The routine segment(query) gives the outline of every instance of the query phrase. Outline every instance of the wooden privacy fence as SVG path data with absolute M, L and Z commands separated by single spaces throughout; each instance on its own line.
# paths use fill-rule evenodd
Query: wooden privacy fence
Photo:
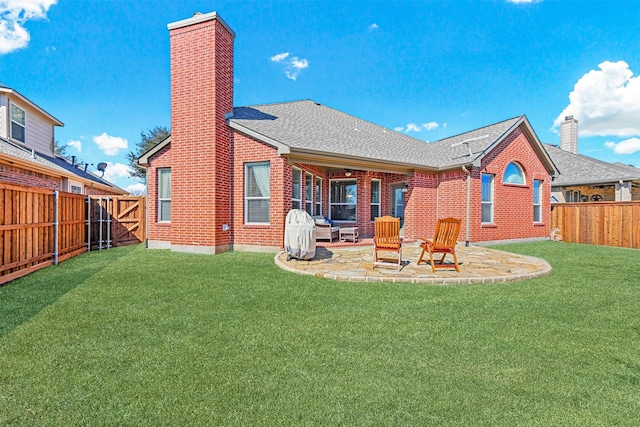
M 570 242 L 632 248 L 640 249 L 640 202 L 593 202 L 591 203 L 561 203 L 552 205 L 551 220 L 551 228 L 558 228 L 563 240 Z
M 142 242 L 145 238 L 145 197 L 101 196 L 88 196 L 8 184 L 0 184 L 0 284 L 4 283 L 95 248 L 104 249 L 111 247 Z

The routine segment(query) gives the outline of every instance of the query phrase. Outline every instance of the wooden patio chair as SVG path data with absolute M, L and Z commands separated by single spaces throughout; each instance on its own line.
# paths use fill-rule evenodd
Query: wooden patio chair
M 434 239 L 430 240 L 423 238 L 419 240 L 425 241 L 419 245 L 423 248 L 420 257 L 417 263 L 418 265 L 423 261 L 424 253 L 428 251 L 430 263 L 432 268 L 432 272 L 435 272 L 436 268 L 450 268 L 451 264 L 442 264 L 447 254 L 452 254 L 454 261 L 453 265 L 458 273 L 459 271 L 458 260 L 455 252 L 455 248 L 461 225 L 461 220 L 454 218 L 446 218 L 444 219 L 438 219 Z M 434 262 L 433 254 L 442 253 L 441 259 Z
M 402 268 L 402 244 L 400 234 L 400 219 L 388 216 L 374 218 L 374 231 L 373 268 L 380 266 L 386 266 L 397 265 L 398 271 Z M 397 252 L 397 262 L 390 262 L 388 258 L 383 258 L 379 256 L 379 251 L 388 252 Z

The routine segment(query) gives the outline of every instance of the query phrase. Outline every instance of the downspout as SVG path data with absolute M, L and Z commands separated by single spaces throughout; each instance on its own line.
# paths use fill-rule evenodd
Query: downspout
M 54 217 L 54 245 L 53 264 L 58 266 L 59 260 L 59 191 L 54 191 L 54 210 L 55 208 Z
M 462 169 L 467 175 L 467 186 L 466 205 L 466 209 L 465 232 L 465 246 L 468 247 L 470 246 L 470 209 L 471 187 L 471 171 L 467 169 L 465 165 L 462 165 Z
M 149 249 L 149 217 L 148 204 L 149 200 L 148 195 L 148 177 L 150 166 L 150 160 L 146 169 L 145 176 L 144 180 L 145 180 L 145 209 L 145 248 Z

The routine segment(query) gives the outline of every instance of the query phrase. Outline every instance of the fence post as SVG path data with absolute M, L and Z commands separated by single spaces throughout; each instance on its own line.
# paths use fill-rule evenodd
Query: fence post
M 112 211 L 111 200 L 111 196 L 107 196 L 107 205 L 106 203 L 107 209 L 107 249 L 113 247 L 111 240 L 111 228 L 112 224 L 111 223 Z
M 87 209 L 87 219 L 86 223 L 87 227 L 87 251 L 91 251 L 91 200 L 91 196 L 87 195 L 86 197 Z
M 53 264 L 56 265 L 58 264 L 59 244 L 59 192 L 54 190 L 54 255 Z

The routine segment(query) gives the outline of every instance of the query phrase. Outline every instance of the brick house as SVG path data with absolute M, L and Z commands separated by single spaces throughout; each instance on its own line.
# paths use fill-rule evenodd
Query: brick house
M 557 166 L 562 171 L 562 175 L 554 179 L 551 191 L 553 203 L 595 202 L 599 201 L 616 202 L 640 201 L 640 168 L 620 163 L 610 163 L 587 156 L 578 153 L 578 120 L 571 116 L 566 116 L 560 127 L 560 146 L 545 144 L 545 148 Z
M 55 155 L 55 146 L 54 131 L 56 126 L 63 126 L 63 123 L 15 90 L 7 87 L 0 86 L 0 183 L 26 185 L 60 191 L 79 193 L 89 195 L 115 195 L 128 194 L 125 190 L 121 189 L 76 163 Z
M 433 143 L 426 143 L 309 100 L 233 108 L 233 30 L 214 12 L 169 24 L 171 67 L 171 136 L 142 156 L 139 161 L 147 170 L 148 200 L 148 247 L 213 254 L 230 250 L 277 250 L 282 248 L 286 214 L 292 208 L 306 209 L 310 213 L 327 217 L 344 226 L 358 226 L 361 236 L 372 236 L 374 216 L 388 215 L 401 216 L 405 238 L 432 236 L 438 218 L 452 216 L 464 219 L 460 238 L 468 242 L 478 242 L 546 237 L 549 233 L 551 179 L 558 171 L 524 115 Z

